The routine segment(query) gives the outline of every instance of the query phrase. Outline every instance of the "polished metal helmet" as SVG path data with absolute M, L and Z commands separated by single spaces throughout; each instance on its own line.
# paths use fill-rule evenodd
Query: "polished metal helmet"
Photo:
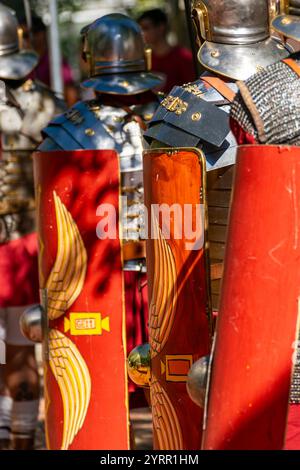
M 296 41 L 300 41 L 300 0 L 281 0 L 280 14 L 273 20 L 272 25 L 275 31 L 281 34 L 287 38 L 295 39 Z
M 192 0 L 192 15 L 197 31 L 200 42 L 205 41 L 200 48 L 198 58 L 201 64 L 206 68 L 231 79 L 245 80 L 262 68 L 285 58 L 289 55 L 289 51 L 277 40 L 270 37 L 269 13 L 269 5 L 268 0 Z
M 0 3 L 0 79 L 6 79 L 19 80 L 28 76 L 38 63 L 38 56 L 32 51 L 20 50 L 20 35 L 19 33 L 20 29 L 15 15 L 13 11 Z
M 280 14 L 282 0 L 269 0 L 269 14 L 270 22 L 272 22 L 275 17 L 279 14 Z
M 89 65 L 89 74 L 90 78 L 83 83 L 84 87 L 91 88 L 99 92 L 117 94 L 136 94 L 150 89 L 162 84 L 163 80 L 161 76 L 150 72 L 150 58 L 149 49 L 145 49 L 140 28 L 138 24 L 130 18 L 122 14 L 109 14 L 98 19 L 90 25 L 86 26 L 81 32 L 83 39 L 83 57 Z

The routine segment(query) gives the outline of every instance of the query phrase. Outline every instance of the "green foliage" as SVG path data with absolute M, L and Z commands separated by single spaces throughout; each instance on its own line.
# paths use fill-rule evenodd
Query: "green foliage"
M 66 11 L 72 12 L 77 11 L 84 5 L 84 0 L 58 0 L 58 6 L 59 12 Z M 48 10 L 48 6 L 49 0 L 30 0 L 30 4 L 33 11 L 40 15 L 45 14 Z M 17 12 L 18 17 L 24 17 L 24 5 L 23 0 L 2 0 L 2 4 L 3 3 Z
M 139 16 L 142 12 L 153 8 L 160 8 L 165 9 L 166 3 L 168 3 L 164 0 L 136 0 L 134 7 L 129 10 L 128 13 L 134 17 L 135 17 Z
M 59 12 L 65 11 L 69 11 L 72 12 L 77 11 L 81 8 L 84 3 L 84 0 L 58 0 L 58 8 Z M 32 7 L 37 14 L 41 14 L 46 13 L 44 12 L 48 10 L 48 6 L 49 0 L 31 0 L 31 3 Z

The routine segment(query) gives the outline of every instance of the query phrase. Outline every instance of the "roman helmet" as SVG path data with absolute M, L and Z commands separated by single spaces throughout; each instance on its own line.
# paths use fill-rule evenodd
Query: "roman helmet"
M 206 69 L 234 80 L 242 80 L 246 79 L 261 69 L 285 58 L 291 53 L 279 40 L 270 37 L 269 2 L 265 0 L 192 0 L 192 15 L 197 31 L 198 38 L 200 43 L 204 42 L 201 46 L 198 53 L 198 60 Z
M 81 32 L 83 40 L 83 59 L 88 63 L 89 69 L 89 79 L 83 82 L 83 87 L 91 88 L 100 93 L 119 94 L 131 95 L 143 92 L 151 89 L 161 84 L 163 80 L 162 76 L 150 72 L 151 52 L 144 45 L 140 28 L 136 22 L 130 18 L 122 14 L 110 14 L 102 17 L 84 28 Z
M 272 25 L 275 31 L 276 31 L 285 37 L 300 41 L 300 0 L 281 0 L 280 14 L 273 20 Z
M 20 80 L 28 76 L 38 63 L 38 56 L 35 52 L 27 50 L 21 50 L 20 44 L 19 25 L 16 17 L 13 11 L 2 4 L 0 4 L 0 79 Z

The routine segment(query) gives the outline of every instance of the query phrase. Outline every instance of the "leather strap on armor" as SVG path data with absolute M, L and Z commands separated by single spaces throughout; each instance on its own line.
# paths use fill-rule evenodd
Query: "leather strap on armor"
M 217 91 L 227 100 L 231 103 L 234 99 L 235 95 L 235 93 L 224 81 L 217 77 L 213 76 L 207 76 L 205 75 L 201 77 L 203 81 L 212 87 Z
M 300 67 L 297 63 L 297 62 L 292 59 L 288 58 L 289 59 L 285 59 L 281 62 L 283 62 L 287 65 L 300 77 Z

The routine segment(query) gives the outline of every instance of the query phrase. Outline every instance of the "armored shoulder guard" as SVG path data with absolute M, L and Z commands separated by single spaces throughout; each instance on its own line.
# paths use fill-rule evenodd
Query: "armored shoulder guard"
M 66 112 L 53 119 L 43 131 L 44 137 L 51 139 L 52 145 L 56 144 L 57 148 L 65 150 L 92 149 L 102 148 L 99 145 L 99 140 L 104 138 L 109 139 L 111 138 L 105 129 L 101 117 L 100 105 L 94 100 L 91 101 L 82 101 L 77 103 Z M 44 146 L 42 145 L 43 150 L 45 150 Z
M 250 78 L 247 81 L 238 83 L 239 90 L 232 105 L 231 116 L 247 134 L 251 136 L 258 142 L 262 144 L 279 144 L 300 145 L 300 123 L 299 119 L 300 109 L 299 79 L 300 69 L 298 62 L 291 59 L 274 64 L 261 71 Z
M 230 133 L 229 120 L 229 102 L 219 93 L 213 88 L 208 88 L 202 79 L 193 83 L 173 88 L 171 92 L 161 103 L 149 125 L 149 127 L 144 136 L 147 142 L 151 144 L 156 140 L 161 145 L 169 146 L 177 148 L 182 147 L 198 147 L 204 150 L 206 157 L 208 169 L 224 166 L 234 163 L 235 157 L 235 150 L 228 150 L 236 146 L 233 135 Z M 230 84 L 234 93 L 235 84 Z
M 132 131 L 128 128 L 138 127 L 137 137 L 139 142 L 141 141 L 141 134 L 139 125 L 135 122 L 130 123 L 132 115 L 140 118 L 142 123 L 150 120 L 158 104 L 154 102 L 143 105 L 139 105 L 124 109 L 119 107 L 103 105 L 99 100 L 92 100 L 90 101 L 81 101 L 76 104 L 65 113 L 52 120 L 48 126 L 43 130 L 45 140 L 39 149 L 44 151 L 58 149 L 67 150 L 90 149 L 114 149 L 120 154 L 122 154 L 124 145 L 130 137 Z

